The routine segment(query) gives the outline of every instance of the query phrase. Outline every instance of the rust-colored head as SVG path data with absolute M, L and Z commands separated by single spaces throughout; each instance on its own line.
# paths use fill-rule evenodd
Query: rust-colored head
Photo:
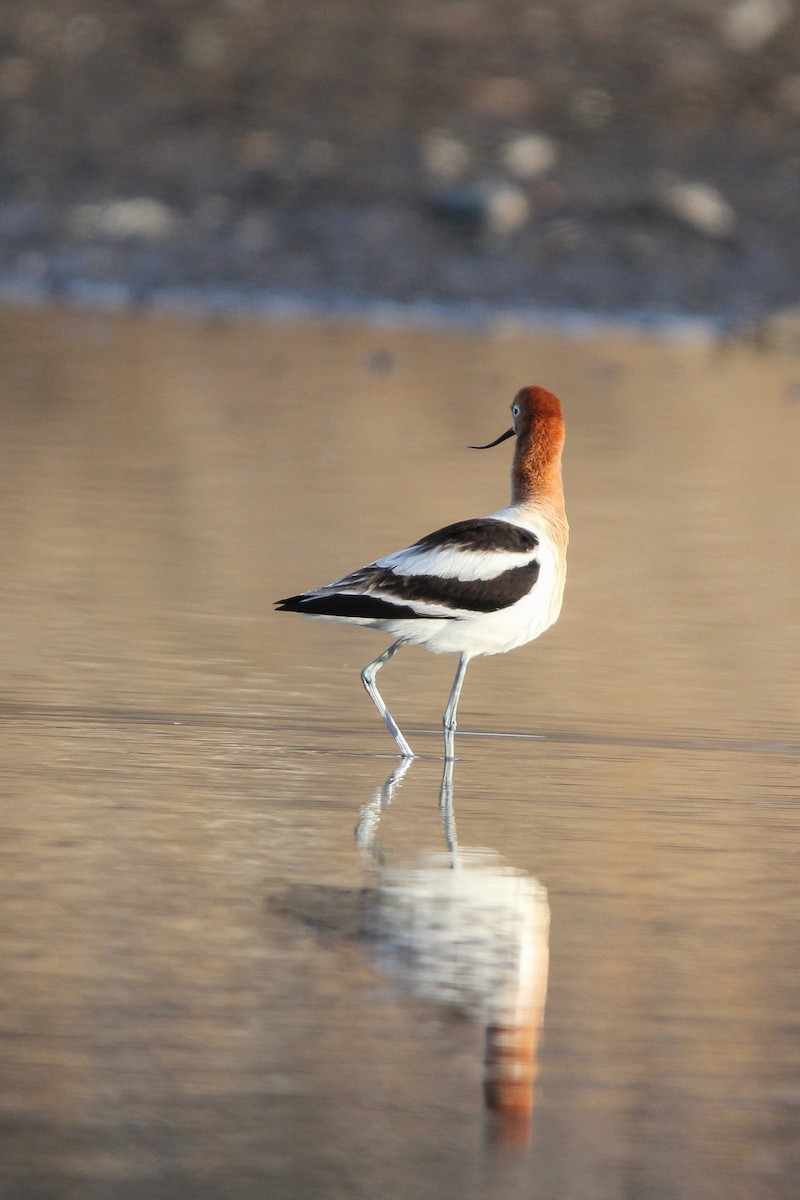
M 521 388 L 511 405 L 517 442 L 512 469 L 512 500 L 517 503 L 548 501 L 563 509 L 563 488 L 561 472 L 561 458 L 565 437 L 564 421 L 560 401 L 554 394 L 540 386 Z
M 564 423 L 560 402 L 554 394 L 539 386 L 530 386 L 521 389 L 515 397 L 511 407 L 513 426 L 489 444 L 469 447 L 476 449 L 486 449 L 491 448 L 516 435 L 520 439 L 543 436 L 549 430 L 551 438 L 559 436 L 563 445 Z
M 512 415 L 514 422 L 514 431 L 519 435 L 535 424 L 545 423 L 560 427 L 563 434 L 564 421 L 560 401 L 553 393 L 540 386 L 529 386 L 521 389 L 516 395 L 512 404 Z
M 541 386 L 528 386 L 517 392 L 511 407 L 513 427 L 487 445 L 471 447 L 478 449 L 488 449 L 516 435 L 517 442 L 512 469 L 512 502 L 517 503 L 547 499 L 563 507 L 563 492 L 561 480 L 561 456 L 565 435 L 563 415 L 560 402 L 556 396 Z

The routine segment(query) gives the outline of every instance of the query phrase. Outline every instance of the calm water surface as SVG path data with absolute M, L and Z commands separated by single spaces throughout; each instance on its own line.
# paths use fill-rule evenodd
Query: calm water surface
M 600 336 L 576 342 L 512 333 L 482 336 L 4 312 L 0 318 L 2 377 L 0 596 L 2 762 L 0 1097 L 0 1192 L 13 1200 L 396 1198 L 795 1200 L 800 1188 L 800 520 L 800 364 L 740 349 Z M 561 394 L 569 423 L 565 473 L 572 538 L 566 604 L 560 623 L 532 647 L 472 664 L 464 689 L 454 777 L 442 779 L 440 720 L 456 661 L 408 649 L 383 670 L 380 685 L 420 758 L 398 779 L 392 741 L 363 693 L 357 671 L 386 644 L 379 635 L 272 615 L 270 600 L 336 576 L 454 519 L 491 512 L 506 502 L 510 448 L 473 456 L 465 447 L 501 433 L 513 391 L 535 381 Z M 487 1110 L 486 1047 L 533 1100 L 532 1117 Z M 497 1038 L 498 1027 L 522 1036 L 521 1052 Z

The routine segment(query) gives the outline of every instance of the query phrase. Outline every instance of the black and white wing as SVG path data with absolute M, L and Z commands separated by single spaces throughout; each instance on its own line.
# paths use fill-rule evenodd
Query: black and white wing
M 278 602 L 278 610 L 355 621 L 416 620 L 423 619 L 450 620 L 499 611 L 516 603 L 531 591 L 539 575 L 538 538 L 532 531 L 494 516 L 460 521 L 433 532 L 406 549 L 388 555 L 323 587 Z

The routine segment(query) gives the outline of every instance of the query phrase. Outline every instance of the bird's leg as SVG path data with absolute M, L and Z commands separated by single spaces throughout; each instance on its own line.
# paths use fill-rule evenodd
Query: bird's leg
M 368 694 L 385 722 L 389 731 L 395 740 L 403 758 L 412 758 L 416 757 L 407 742 L 388 709 L 377 688 L 375 678 L 382 665 L 389 660 L 404 643 L 404 639 L 399 639 L 361 671 L 361 677 Z
M 454 736 L 457 726 L 456 714 L 461 690 L 470 658 L 469 654 L 461 654 L 450 695 L 443 717 L 443 723 L 445 743 L 445 760 L 455 759 L 455 741 Z

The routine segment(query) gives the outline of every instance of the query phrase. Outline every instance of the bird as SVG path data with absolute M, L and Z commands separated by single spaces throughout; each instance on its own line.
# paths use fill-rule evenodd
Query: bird
M 404 645 L 416 644 L 436 653 L 456 652 L 460 657 L 443 718 L 445 761 L 454 759 L 458 704 L 467 668 L 472 657 L 504 653 L 536 639 L 557 620 L 562 607 L 569 528 L 565 511 L 561 459 L 566 434 L 560 399 L 540 385 L 519 389 L 511 406 L 512 427 L 488 444 L 468 447 L 477 450 L 490 449 L 515 436 L 516 440 L 511 471 L 511 504 L 488 516 L 461 520 L 430 533 L 404 549 L 388 554 L 330 583 L 276 602 L 276 610 L 384 631 L 396 640 L 361 671 L 362 683 L 396 743 L 402 759 L 416 757 L 377 689 L 376 674 Z

